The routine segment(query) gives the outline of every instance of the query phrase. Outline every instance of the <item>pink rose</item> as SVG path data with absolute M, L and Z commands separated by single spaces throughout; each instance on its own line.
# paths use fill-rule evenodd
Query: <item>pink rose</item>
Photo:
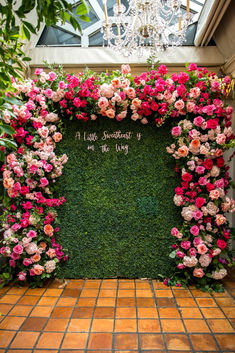
M 106 116 L 109 118 L 111 118 L 111 119 L 115 117 L 115 111 L 112 109 L 108 109 L 106 112 Z
M 172 236 L 176 236 L 179 232 L 179 230 L 175 227 L 174 226 L 171 230 L 171 234 Z
M 193 274 L 195 277 L 202 278 L 205 274 L 202 268 L 195 268 L 193 272 Z
M 38 129 L 38 131 L 39 135 L 43 138 L 47 138 L 49 133 L 49 131 L 47 127 L 43 126 L 43 127 Z
M 131 71 L 130 65 L 126 64 L 123 64 L 121 67 L 122 76 L 123 75 L 125 75 L 130 73 Z
M 180 126 L 176 126 L 172 128 L 171 133 L 172 135 L 176 137 L 181 135 L 181 127 Z
M 21 225 L 20 225 L 16 223 L 10 228 L 15 232 L 21 228 Z
M 202 166 L 197 166 L 196 168 L 196 172 L 199 174 L 204 174 L 205 170 L 206 169 Z
M 191 257 L 195 257 L 197 253 L 197 250 L 194 248 L 190 248 L 189 251 L 189 253 Z
M 41 68 L 36 68 L 35 72 L 33 73 L 36 75 L 40 75 L 43 71 L 43 69 Z
M 180 263 L 180 264 L 177 265 L 177 268 L 180 269 L 184 269 L 185 267 L 185 265 Z
M 195 204 L 197 208 L 201 208 L 204 204 L 205 203 L 205 199 L 200 197 L 197 197 L 195 201 Z
M 28 238 L 35 238 L 37 236 L 37 232 L 33 231 L 35 230 L 31 230 L 26 234 Z
M 13 248 L 13 252 L 16 254 L 18 254 L 18 255 L 23 253 L 23 247 L 22 246 L 18 244 L 19 245 L 17 245 Z
M 101 109 L 106 109 L 104 108 L 108 107 L 108 103 L 109 105 L 108 100 L 106 97 L 101 97 L 100 99 L 99 97 L 98 103 L 98 107 Z
M 40 179 L 40 187 L 44 187 L 43 188 L 47 186 L 49 184 L 49 180 L 48 182 L 47 178 L 44 177 Z
M 184 101 L 183 100 L 179 100 L 175 102 L 174 107 L 178 110 L 182 110 L 184 107 Z
M 207 179 L 204 177 L 200 177 L 198 181 L 199 185 L 203 186 L 207 184 Z
M 226 136 L 223 134 L 218 134 L 216 138 L 216 140 L 217 144 L 221 145 L 225 144 L 226 140 Z
M 25 258 L 23 261 L 23 265 L 27 267 L 32 264 L 32 260 L 29 258 Z
M 187 110 L 187 112 L 193 112 L 195 105 L 193 102 L 187 102 L 186 106 Z
M 203 243 L 202 239 L 200 237 L 196 237 L 195 239 L 194 237 L 193 243 L 196 248 L 199 244 Z
M 48 76 L 49 74 L 49 80 L 51 81 L 55 81 L 56 77 L 57 79 L 57 74 L 56 76 L 55 72 L 49 72 Z
M 197 246 L 197 250 L 199 254 L 203 255 L 207 253 L 208 249 L 204 243 L 202 243 Z
M 193 216 L 195 220 L 198 220 L 202 218 L 203 214 L 200 210 L 193 212 Z
M 24 272 L 19 272 L 17 275 L 19 280 L 22 281 L 24 281 L 26 277 L 26 273 Z
M 193 120 L 193 124 L 199 127 L 200 127 L 205 120 L 203 117 L 199 116 L 197 117 Z
M 190 229 L 190 233 L 195 236 L 198 236 L 199 232 L 199 227 L 196 225 L 192 226 Z
M 182 241 L 180 245 L 183 249 L 188 250 L 190 248 L 191 244 L 191 242 L 189 241 Z

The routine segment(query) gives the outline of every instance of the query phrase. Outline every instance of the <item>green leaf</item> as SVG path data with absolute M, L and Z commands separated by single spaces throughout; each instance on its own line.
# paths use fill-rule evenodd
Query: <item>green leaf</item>
M 5 156 L 3 152 L 3 151 L 0 150 L 0 161 L 3 162 L 4 162 L 5 158 Z
M 29 61 L 33 60 L 29 57 L 25 57 L 21 59 L 24 61 Z
M 21 27 L 22 33 L 22 38 L 23 40 L 27 39 L 30 40 L 30 33 L 26 27 L 24 26 Z
M 23 102 L 19 100 L 12 96 L 8 97 L 10 96 L 6 96 L 1 98 L 3 99 L 3 100 L 8 102 L 12 104 L 19 105 L 19 106 L 23 105 Z
M 170 259 L 171 258 L 175 258 L 176 256 L 176 250 L 175 250 L 173 251 L 169 254 Z
M 89 17 L 85 15 L 83 15 L 79 16 L 80 19 L 85 22 L 90 22 L 90 18 Z
M 86 1 L 84 0 L 83 1 L 80 5 L 77 6 L 76 10 L 76 14 L 80 16 L 81 15 L 85 15 L 89 13 L 90 9 L 90 8 Z
M 5 125 L 0 125 L 0 131 L 9 135 L 11 135 L 15 133 L 15 131 L 11 126 L 4 124 Z
M 10 81 L 10 77 L 5 73 L 4 72 L 0 72 L 0 76 L 2 80 L 6 82 L 9 81 Z
M 14 141 L 12 141 L 8 139 L 4 138 L 0 138 L 0 145 L 4 146 L 5 147 L 9 147 L 15 149 L 18 147 L 17 143 Z
M 30 23 L 26 21 L 22 21 L 22 22 L 29 30 L 31 32 L 35 34 L 36 34 L 35 28 L 31 25 L 33 24 L 30 24 Z

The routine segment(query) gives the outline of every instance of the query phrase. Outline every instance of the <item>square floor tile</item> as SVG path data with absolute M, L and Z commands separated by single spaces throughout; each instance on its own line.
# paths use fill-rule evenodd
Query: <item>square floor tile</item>
M 159 321 L 155 319 L 139 319 L 138 322 L 138 331 L 141 332 L 149 333 L 156 332 L 160 332 L 161 330 Z
M 45 331 L 55 331 L 64 332 L 66 330 L 69 320 L 67 319 L 57 319 L 59 318 L 54 319 L 50 318 L 52 319 L 49 319 L 44 330 Z
M 217 306 L 213 298 L 196 298 L 196 300 L 199 306 L 202 307 L 215 307 Z
M 173 319 L 161 319 L 161 323 L 163 332 L 185 332 L 185 330 L 183 324 L 181 320 Z
M 136 301 L 135 298 L 117 298 L 117 307 L 128 307 L 132 306 L 132 307 L 136 305 Z
M 47 289 L 44 293 L 44 296 L 51 296 L 58 297 L 62 294 L 63 290 L 64 289 L 51 288 Z
M 174 299 L 172 298 L 157 298 L 157 305 L 160 307 L 176 307 L 176 303 Z
M 115 337 L 115 342 L 114 347 L 115 349 L 128 350 L 137 350 L 138 348 L 138 335 L 134 333 L 122 333 L 120 334 L 116 334 Z
M 108 308 L 98 307 L 97 309 L 96 307 L 94 314 L 94 318 L 114 318 L 114 308 Z
M 151 289 L 151 284 L 149 282 L 145 281 L 139 281 L 141 282 L 136 281 L 136 287 L 137 291 L 139 289 Z
M 69 322 L 68 332 L 89 332 L 91 323 L 91 319 L 71 319 L 70 324 Z
M 15 334 L 15 332 L 14 331 L 10 331 L 4 330 L 6 331 L 0 331 L 0 348 L 4 348 L 8 347 L 8 346 Z
M 181 307 L 197 307 L 197 304 L 193 298 L 176 298 L 177 304 Z
M 8 315 L 11 316 L 28 316 L 31 311 L 33 307 L 34 306 L 27 306 L 19 305 L 15 305 L 11 311 L 10 311 Z M 5 313 L 0 310 L 3 314 Z
M 18 330 L 24 321 L 25 319 L 25 317 L 14 317 L 8 316 L 10 317 L 6 317 L 1 321 L 0 325 L 0 329 L 3 330 Z
M 166 345 L 168 350 L 176 350 L 189 351 L 191 350 L 189 341 L 186 335 L 182 334 L 165 334 L 165 339 Z
M 111 349 L 112 347 L 112 341 L 113 335 L 110 333 L 91 333 L 90 336 L 88 345 L 88 349 Z
M 36 306 L 32 311 L 30 315 L 30 316 L 37 317 L 49 317 L 51 315 L 53 308 L 53 306 Z
M 23 305 L 35 305 L 39 300 L 39 296 L 23 296 L 18 302 L 18 304 Z
M 11 345 L 11 348 L 21 348 L 19 349 L 26 348 L 33 348 L 35 343 L 38 338 L 40 333 L 38 332 L 18 332 Z
M 159 308 L 159 312 L 160 318 L 165 318 L 174 319 L 178 319 L 176 318 L 180 319 L 180 314 L 177 308 L 172 307 L 170 308 Z
M 93 314 L 94 309 L 92 308 L 94 307 L 76 307 L 73 312 L 72 318 L 91 318 Z
M 199 289 L 192 289 L 191 291 L 195 298 L 196 297 L 200 297 L 198 298 L 202 297 L 206 297 L 210 298 L 211 296 L 212 295 L 208 292 L 204 292 Z
M 27 318 L 21 328 L 21 331 L 41 331 L 45 325 L 48 319 L 45 317 L 44 319 L 43 317 L 39 318 L 34 317 L 31 317 Z
M 66 289 L 68 288 L 81 289 L 84 285 L 84 280 L 70 280 L 66 287 Z
M 121 296 L 122 298 L 135 297 L 135 290 L 127 289 L 128 290 L 124 289 L 119 289 L 118 291 L 118 295 L 119 299 Z
M 235 318 L 235 307 L 223 307 L 223 311 L 228 318 Z
M 218 305 L 222 307 L 233 306 L 235 307 L 235 300 L 232 298 L 215 298 L 216 301 Z
M 140 308 L 142 307 L 138 308 L 138 318 L 158 318 L 158 313 L 156 308 Z
M 0 304 L 14 304 L 22 297 L 19 295 L 9 295 L 8 294 L 4 295 L 1 299 L 0 297 Z
M 7 315 L 13 307 L 13 305 L 7 304 L 0 304 L 0 311 L 2 314 L 3 315 Z
M 142 351 L 144 349 L 163 349 L 165 348 L 163 338 L 161 334 L 141 334 L 140 337 L 140 343 Z
M 130 307 L 130 308 L 121 307 L 119 308 L 120 307 L 116 308 L 116 318 L 130 318 L 128 319 L 132 318 L 136 318 L 136 308 L 134 308 Z
M 222 351 L 226 351 L 235 352 L 235 339 L 234 335 L 222 334 L 216 334 L 215 337 Z
M 22 295 L 27 291 L 28 287 L 19 288 L 17 287 L 12 287 L 8 292 L 7 294 Z
M 131 289 L 135 289 L 135 285 L 134 282 L 119 282 L 119 289 L 129 289 L 127 290 Z
M 55 307 L 55 308 L 52 313 L 51 317 L 54 318 L 69 318 L 71 316 L 73 309 L 72 307 Z
M 79 298 L 77 303 L 76 306 L 89 307 L 91 307 L 95 306 L 96 300 L 96 298 Z
M 97 302 L 96 306 L 105 307 L 113 307 L 115 306 L 116 298 L 99 298 Z
M 201 308 L 201 310 L 203 314 L 206 319 L 211 319 L 215 318 L 220 319 L 225 318 L 225 317 L 222 311 L 218 308 Z
M 157 298 L 160 297 L 164 297 L 168 298 L 173 297 L 173 294 L 171 290 L 170 289 L 168 290 L 155 290 L 155 295 Z
M 47 297 L 45 296 L 43 297 L 39 300 L 38 305 L 49 306 L 54 306 L 56 303 L 58 299 L 57 297 Z M 27 298 L 26 296 L 25 298 Z
M 136 332 L 137 330 L 137 323 L 136 319 L 116 319 L 115 322 L 115 332 L 124 332 L 122 333 L 129 332 Z
M 84 286 L 84 288 L 98 289 L 100 287 L 101 281 L 102 280 L 86 280 Z
M 44 288 L 31 288 L 29 289 L 28 289 L 26 293 L 25 294 L 25 295 L 36 296 L 40 296 L 47 290 Z
M 153 292 L 149 289 L 137 289 L 136 292 L 136 297 L 141 298 L 152 298 L 153 296 Z
M 58 301 L 57 306 L 62 306 L 71 307 L 75 305 L 77 300 L 76 298 L 68 297 L 65 298 L 64 296 L 62 299 L 61 297 Z
M 64 334 L 62 333 L 48 332 L 44 332 L 40 337 L 36 347 L 38 348 L 47 349 L 58 349 L 62 340 Z
M 196 335 L 193 334 L 189 336 L 194 348 L 197 352 L 197 350 L 203 351 L 201 350 L 212 351 L 217 351 L 218 349 L 218 348 L 214 339 L 212 335 L 210 334 L 204 334 Z
M 86 348 L 88 333 L 66 333 L 62 346 L 62 349 L 82 349 Z
M 103 281 L 100 288 L 103 289 L 116 289 L 117 287 L 117 281 L 113 282 L 108 280 L 103 280 Z
M 143 298 L 139 297 L 141 298 L 137 298 L 137 306 L 142 307 L 155 307 L 156 305 L 155 300 L 152 298 Z
M 235 333 L 232 326 L 230 324 L 228 320 L 224 319 L 208 319 L 207 322 L 212 331 L 212 332 L 217 333 L 224 333 L 231 332 Z M 234 338 L 235 340 L 235 337 Z
M 187 319 L 185 320 L 184 321 L 185 325 L 188 332 L 193 332 L 197 333 L 210 332 L 210 330 L 208 326 L 204 320 L 198 319 Z
M 114 320 L 112 319 L 93 319 L 91 330 L 91 331 L 96 332 L 113 332 Z
M 202 318 L 202 315 L 199 309 L 197 308 L 193 308 L 195 307 L 190 308 L 186 307 L 187 308 L 180 308 L 180 311 L 183 318 L 193 318 L 198 319 Z
M 181 290 L 175 289 L 173 290 L 175 297 L 179 298 L 177 297 L 192 297 L 192 296 L 189 290 L 185 289 L 179 289 Z
M 70 288 L 66 288 L 62 294 L 62 297 L 67 297 L 76 298 L 80 295 L 81 291 L 81 289 Z
M 99 293 L 99 297 L 110 298 L 115 298 L 116 296 L 117 291 L 114 289 L 115 290 L 111 289 L 101 289 Z
M 83 289 L 80 295 L 81 299 L 83 297 L 97 297 L 98 293 L 98 289 Z

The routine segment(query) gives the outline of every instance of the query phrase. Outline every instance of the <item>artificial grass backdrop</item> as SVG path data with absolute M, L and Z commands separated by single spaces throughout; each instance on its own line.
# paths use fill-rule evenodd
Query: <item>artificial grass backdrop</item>
M 180 213 L 173 203 L 174 189 L 177 184 L 177 177 L 174 170 L 175 161 L 166 151 L 166 146 L 172 143 L 169 122 L 159 128 L 124 119 L 121 123 L 105 118 L 94 122 L 90 121 L 86 123 L 73 120 L 66 124 L 66 131 L 58 147 L 61 154 L 66 153 L 69 159 L 58 182 L 60 196 L 64 195 L 67 201 L 59 210 L 60 230 L 58 238 L 63 247 L 68 249 L 69 260 L 59 268 L 59 276 L 67 278 L 75 278 L 84 277 L 91 278 L 114 277 L 155 277 L 160 273 L 170 273 L 174 267 L 169 260 L 169 248 L 172 238 L 170 231 L 173 226 L 177 226 L 180 222 Z M 114 139 L 102 140 L 104 130 L 109 134 L 119 130 L 123 133 L 131 131 L 133 136 L 130 140 L 120 139 Z M 94 142 L 84 141 L 84 133 L 89 134 L 95 132 L 99 139 Z M 128 155 L 124 150 L 116 153 L 116 144 L 128 145 Z M 102 152 L 100 147 L 105 144 L 110 148 L 109 152 Z M 75 140 L 76 131 L 80 131 L 80 140 Z M 96 150 L 87 150 L 92 144 Z M 140 132 L 141 140 L 136 138 Z

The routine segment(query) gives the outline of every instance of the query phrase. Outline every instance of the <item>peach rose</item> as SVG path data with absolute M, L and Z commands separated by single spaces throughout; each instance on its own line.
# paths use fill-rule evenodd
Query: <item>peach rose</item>
M 39 244 L 39 248 L 43 248 L 41 249 L 45 250 L 47 246 L 48 245 L 44 242 L 40 242 Z
M 49 249 L 46 253 L 48 257 L 53 258 L 55 255 L 55 249 L 49 248 Z
M 226 218 L 221 214 L 217 214 L 216 217 L 216 222 L 218 226 L 219 226 L 225 223 L 226 222 Z
M 195 268 L 193 272 L 193 274 L 195 277 L 202 278 L 205 274 L 202 268 Z
M 14 180 L 11 178 L 5 178 L 3 182 L 4 188 L 8 189 L 12 188 L 14 184 Z
M 188 154 L 189 149 L 188 148 L 188 147 L 184 145 L 178 149 L 178 155 L 181 157 L 186 157 Z
M 108 109 L 106 112 L 106 116 L 109 118 L 114 118 L 115 116 L 115 111 L 112 109 Z
M 62 134 L 59 132 L 55 132 L 53 136 L 52 136 L 54 140 L 56 143 L 60 141 L 62 138 Z
M 49 236 L 51 236 L 49 237 L 53 236 L 54 229 L 53 228 L 50 224 L 46 224 L 44 227 L 44 233 Z
M 31 259 L 33 262 L 39 262 L 41 258 L 40 254 L 36 254 L 32 256 Z
M 141 100 L 137 98 L 134 98 L 132 102 L 132 106 L 133 104 L 135 108 L 138 108 L 141 104 Z
M 120 86 L 120 79 L 118 78 L 114 78 L 111 82 L 113 87 L 115 88 L 119 88 Z
M 195 139 L 191 141 L 191 147 L 194 149 L 198 149 L 200 146 L 200 141 L 197 139 Z
M 44 267 L 38 264 L 37 264 L 33 266 L 33 268 L 35 275 L 41 275 L 44 270 Z

